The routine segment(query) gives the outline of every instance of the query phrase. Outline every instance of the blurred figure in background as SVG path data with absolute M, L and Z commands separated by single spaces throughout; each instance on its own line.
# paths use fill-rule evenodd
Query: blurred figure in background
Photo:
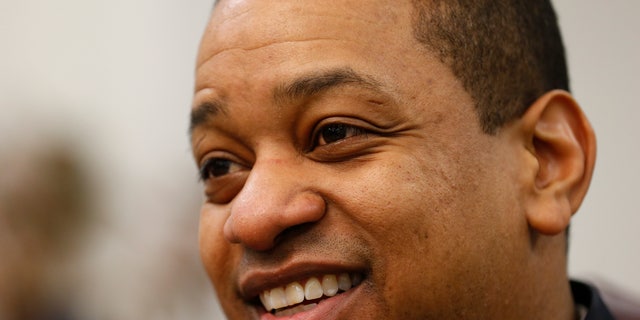
M 0 266 L 0 319 L 57 319 L 75 319 L 71 307 L 70 294 L 74 281 L 75 261 L 83 243 L 80 239 L 86 226 L 92 218 L 88 207 L 87 180 L 81 168 L 78 158 L 72 149 L 63 145 L 43 143 L 35 148 L 27 147 L 15 150 L 4 150 L 0 155 L 0 248 L 2 259 Z
M 113 164 L 104 168 L 86 155 L 85 147 L 67 135 L 52 134 L 43 129 L 27 132 L 17 128 L 12 134 L 4 134 L 0 146 L 0 320 L 62 320 L 209 319 L 218 307 L 212 301 L 212 291 L 202 269 L 197 250 L 197 216 L 187 214 L 195 211 L 197 204 L 190 196 L 187 202 L 173 195 L 189 186 L 179 181 L 170 187 L 142 177 L 117 178 L 115 187 L 105 176 L 114 175 L 117 170 Z M 112 189 L 124 189 L 124 185 L 130 186 L 130 198 L 121 193 L 112 194 Z M 173 200 L 171 205 L 157 204 L 156 197 Z

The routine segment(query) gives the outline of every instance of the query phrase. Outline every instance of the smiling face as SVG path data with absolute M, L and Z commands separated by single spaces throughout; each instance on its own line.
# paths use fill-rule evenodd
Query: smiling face
M 521 211 L 518 191 L 519 167 L 508 131 L 494 135 L 483 134 L 474 109 L 474 102 L 451 71 L 414 39 L 411 25 L 413 9 L 409 1 L 277 1 L 228 1 L 219 2 L 202 42 L 198 63 L 192 123 L 192 147 L 205 184 L 206 201 L 201 210 L 200 236 L 201 254 L 226 314 L 232 319 L 270 319 L 297 314 L 296 319 L 448 319 L 475 318 L 519 308 L 520 296 L 528 294 L 522 282 L 531 269 L 527 262 L 530 254 L 528 226 Z

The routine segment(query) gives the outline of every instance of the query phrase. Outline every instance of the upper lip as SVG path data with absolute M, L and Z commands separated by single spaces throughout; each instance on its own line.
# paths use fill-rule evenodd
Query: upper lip
M 242 298 L 247 301 L 253 300 L 263 291 L 286 285 L 295 281 L 301 281 L 313 276 L 321 276 L 327 274 L 354 273 L 360 273 L 365 276 L 365 267 L 361 265 L 336 262 L 310 262 L 309 261 L 280 266 L 276 268 L 270 269 L 253 268 L 241 274 L 239 278 L 239 287 Z

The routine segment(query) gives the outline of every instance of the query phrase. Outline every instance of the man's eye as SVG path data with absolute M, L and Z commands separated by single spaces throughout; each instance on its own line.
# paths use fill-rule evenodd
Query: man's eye
M 214 178 L 223 176 L 240 170 L 242 166 L 231 160 L 222 158 L 213 158 L 206 161 L 200 170 L 200 177 L 203 182 L 213 177 Z
M 366 134 L 365 130 L 349 125 L 336 123 L 338 124 L 330 124 L 326 125 L 319 129 L 316 135 L 316 146 L 320 146 L 329 144 L 333 143 L 349 138 L 359 135 Z

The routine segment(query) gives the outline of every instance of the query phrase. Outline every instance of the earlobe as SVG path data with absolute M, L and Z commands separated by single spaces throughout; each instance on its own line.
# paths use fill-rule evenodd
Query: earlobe
M 526 217 L 529 224 L 533 229 L 543 234 L 553 235 L 563 232 L 569 224 L 571 216 L 577 211 L 588 189 L 594 168 L 596 143 L 593 130 L 582 110 L 568 92 L 560 90 L 555 90 L 547 93 L 538 99 L 526 112 L 521 119 L 525 134 L 528 141 L 528 148 L 535 158 L 537 166 L 535 173 L 531 178 L 526 203 Z

